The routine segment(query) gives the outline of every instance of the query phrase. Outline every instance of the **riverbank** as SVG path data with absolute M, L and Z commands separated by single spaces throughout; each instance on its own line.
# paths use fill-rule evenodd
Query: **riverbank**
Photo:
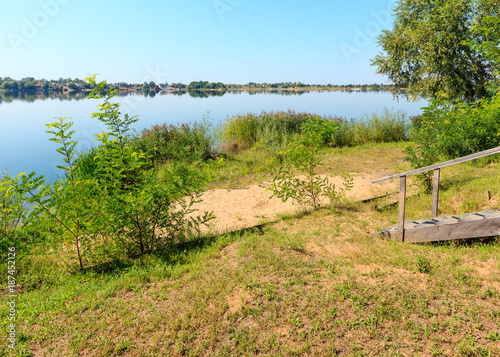
M 500 251 L 498 240 L 412 245 L 384 241 L 370 237 L 369 233 L 397 221 L 397 195 L 390 188 L 386 196 L 366 203 L 355 198 L 315 211 L 279 214 L 277 219 L 262 220 L 252 227 L 223 234 L 214 233 L 184 246 L 183 250 L 168 258 L 153 253 L 135 261 L 116 262 L 102 269 L 65 274 L 52 254 L 39 257 L 40 274 L 46 274 L 43 280 L 22 284 L 17 301 L 20 315 L 16 327 L 19 338 L 16 347 L 19 353 L 38 355 L 172 355 L 318 355 L 387 354 L 499 355 L 500 291 Z M 463 164 L 442 169 L 441 214 L 454 214 L 477 207 L 483 209 L 498 207 L 500 165 Z M 389 143 L 325 149 L 320 155 L 325 161 L 324 171 L 349 172 L 360 178 L 382 177 L 409 168 L 403 160 L 406 143 Z M 238 155 L 232 162 L 236 185 L 230 190 L 228 181 L 216 179 L 211 189 L 228 196 L 217 198 L 218 202 L 230 204 L 233 191 L 242 195 L 237 201 L 251 200 L 243 188 L 259 183 L 244 173 L 250 158 Z M 416 195 L 411 191 L 407 203 L 407 216 L 411 219 L 425 217 L 430 211 L 431 195 Z M 2 304 L 0 314 L 6 322 L 7 307 Z M 253 214 L 258 215 L 262 212 L 256 206 Z M 252 156 L 256 161 L 259 157 L 254 149 Z M 7 351 L 5 338 L 0 346 Z M 485 197 L 485 188 L 493 194 Z

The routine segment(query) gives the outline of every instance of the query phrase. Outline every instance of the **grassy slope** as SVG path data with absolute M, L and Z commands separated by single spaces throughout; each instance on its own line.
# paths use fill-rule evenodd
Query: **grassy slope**
M 391 205 L 397 197 L 391 197 L 371 203 L 347 202 L 341 206 L 281 219 L 282 221 L 223 236 L 191 248 L 166 261 L 154 256 L 144 257 L 140 264 L 101 274 L 81 273 L 62 278 L 50 285 L 46 284 L 25 293 L 18 299 L 18 309 L 21 316 L 19 354 L 108 356 L 113 355 L 148 356 L 170 355 L 174 356 L 297 355 L 416 355 L 500 355 L 500 247 L 498 240 L 476 241 L 470 244 L 407 245 L 370 238 L 369 232 L 397 222 L 397 206 Z M 500 164 L 481 167 L 463 164 L 443 169 L 443 186 L 440 201 L 444 215 L 480 208 L 499 208 L 500 186 Z M 340 172 L 395 172 L 409 168 L 401 162 L 403 144 L 385 144 L 324 151 L 327 166 Z M 228 171 L 242 183 L 255 179 L 256 164 L 247 165 L 249 158 L 243 157 L 228 165 Z M 420 218 L 430 214 L 430 196 L 409 198 L 407 212 L 408 218 Z M 223 173 L 216 184 L 223 187 L 228 184 Z M 485 197 L 486 188 L 494 195 L 490 201 Z M 7 312 L 3 304 L 1 315 Z

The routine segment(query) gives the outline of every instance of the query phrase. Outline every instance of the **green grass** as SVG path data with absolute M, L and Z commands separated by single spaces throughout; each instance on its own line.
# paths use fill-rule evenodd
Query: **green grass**
M 247 356 L 251 355 L 274 356 L 393 356 L 404 355 L 427 356 L 500 356 L 500 241 L 496 239 L 409 245 L 371 238 L 368 233 L 397 222 L 397 198 L 393 195 L 369 203 L 345 202 L 338 206 L 295 215 L 282 215 L 281 220 L 254 228 L 204 239 L 184 246 L 177 254 L 169 256 L 151 255 L 92 271 L 73 273 L 64 272 L 53 256 L 37 257 L 51 262 L 52 279 L 46 269 L 43 282 L 26 286 L 16 302 L 19 316 L 17 355 L 108 356 Z M 500 208 L 500 164 L 482 166 L 466 163 L 443 169 L 440 208 L 444 214 L 453 214 L 472 209 Z M 322 153 L 327 169 L 365 174 L 399 172 L 409 167 L 402 160 L 405 142 L 325 149 Z M 267 156 L 257 148 L 226 163 L 214 187 L 228 185 L 224 177 L 229 171 L 241 183 L 249 183 L 259 176 L 257 170 Z M 421 194 L 409 197 L 407 205 L 407 218 L 421 218 L 430 215 L 430 195 Z M 5 330 L 7 306 L 0 305 L 0 320 Z M 7 355 L 6 340 L 1 339 L 0 355 Z M 417 193 L 417 187 L 411 186 L 410 195 Z M 485 194 L 486 189 L 491 192 L 490 200 Z M 25 273 L 21 264 L 20 275 Z

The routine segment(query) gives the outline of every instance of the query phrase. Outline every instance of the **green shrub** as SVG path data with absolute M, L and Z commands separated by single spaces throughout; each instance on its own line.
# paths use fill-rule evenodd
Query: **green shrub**
M 461 157 L 481 151 L 496 147 L 500 145 L 500 94 L 498 94 L 490 100 L 482 100 L 472 104 L 461 104 L 449 109 L 445 112 L 438 111 L 436 117 L 436 122 L 438 129 L 438 140 L 440 150 L 445 158 L 452 158 Z
M 334 142 L 335 135 L 339 127 L 338 121 L 331 120 L 323 118 L 319 116 L 312 116 L 307 118 L 309 120 L 302 125 L 302 131 L 305 136 L 309 136 L 313 135 L 315 142 L 317 139 L 317 144 L 321 146 L 327 146 Z M 310 140 L 307 142 L 311 142 Z
M 203 217 L 187 219 L 187 215 L 194 211 L 193 204 L 199 201 L 204 186 L 208 177 L 199 167 L 191 167 L 187 164 L 179 162 L 161 169 L 157 166 L 149 167 L 147 163 L 152 159 L 150 152 L 140 152 L 130 141 L 127 133 L 129 126 L 135 119 L 126 117 L 122 120 L 117 116 L 118 104 L 108 103 L 113 94 L 106 94 L 103 87 L 94 83 L 97 88 L 91 93 L 90 98 L 106 98 L 100 112 L 93 115 L 106 124 L 110 130 L 110 134 L 104 133 L 98 136 L 102 148 L 94 159 L 97 164 L 98 182 L 104 194 L 101 205 L 106 217 L 105 235 L 111 238 L 118 254 L 125 254 L 129 256 L 142 255 L 153 251 L 169 249 L 180 240 L 184 239 L 194 230 L 199 233 L 199 226 L 213 218 L 212 213 L 206 213 Z M 178 148 L 177 155 L 184 155 L 183 160 L 195 159 L 199 153 L 195 150 L 199 147 L 197 140 L 206 138 L 200 130 L 190 130 L 188 126 L 162 133 L 171 135 L 165 147 L 173 149 L 177 146 L 187 145 L 183 148 Z
M 19 192 L 16 188 L 14 179 L 5 171 L 0 178 L 0 237 L 2 240 L 2 252 L 5 247 L 3 243 L 7 238 L 12 237 L 13 233 L 19 225 L 25 213 L 23 201 Z
M 484 99 L 471 104 L 466 103 L 458 104 L 443 100 L 433 100 L 430 106 L 424 109 L 423 115 L 412 120 L 411 134 L 415 144 L 407 149 L 406 160 L 411 162 L 414 168 L 424 167 L 445 160 L 461 157 L 496 147 L 500 145 L 500 92 L 490 99 Z M 429 173 L 420 176 L 423 185 L 426 190 L 430 190 L 431 184 L 431 177 Z

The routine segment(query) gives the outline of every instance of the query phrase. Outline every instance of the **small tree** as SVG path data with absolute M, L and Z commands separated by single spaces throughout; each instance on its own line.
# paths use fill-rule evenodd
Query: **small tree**
M 209 176 L 199 167 L 193 167 L 181 162 L 177 162 L 161 170 L 151 165 L 151 155 L 142 151 L 130 144 L 129 127 L 139 119 L 126 115 L 121 118 L 118 104 L 110 102 L 116 92 L 105 92 L 105 82 L 96 83 L 95 76 L 86 79 L 96 87 L 88 98 L 100 99 L 104 97 L 104 103 L 100 105 L 100 111 L 92 115 L 104 123 L 110 131 L 96 136 L 101 144 L 95 157 L 97 182 L 102 191 L 102 208 L 107 220 L 105 235 L 111 237 L 117 251 L 131 256 L 140 255 L 157 250 L 168 249 L 176 242 L 183 239 L 193 232 L 199 233 L 199 227 L 214 218 L 212 213 L 206 213 L 200 217 L 187 219 L 187 215 L 195 211 L 193 205 L 200 200 L 203 187 Z
M 287 150 L 281 152 L 279 157 L 273 159 L 273 169 L 269 172 L 273 177 L 273 182 L 270 189 L 273 193 L 272 197 L 276 196 L 284 202 L 290 198 L 294 199 L 301 205 L 311 204 L 315 208 L 319 208 L 324 197 L 329 199 L 331 204 L 340 198 L 348 190 L 352 188 L 352 178 L 346 175 L 342 188 L 336 189 L 335 184 L 329 182 L 328 176 L 323 178 L 315 172 L 321 164 L 318 154 L 321 147 L 335 132 L 338 128 L 337 123 L 327 120 L 322 120 L 321 117 L 311 117 L 308 123 L 303 124 L 302 129 L 302 138 L 289 144 Z M 305 175 L 305 178 L 298 177 L 297 174 Z
M 100 213 L 100 194 L 96 192 L 99 188 L 95 180 L 87 178 L 83 179 L 77 175 L 75 164 L 75 147 L 77 142 L 72 139 L 72 135 L 76 132 L 71 130 L 73 122 L 65 122 L 66 118 L 61 118 L 56 122 L 47 125 L 47 133 L 54 135 L 48 140 L 61 145 L 57 150 L 63 157 L 64 164 L 56 166 L 64 172 L 64 176 L 61 180 L 54 183 L 45 185 L 45 180 L 43 176 L 36 176 L 35 172 L 21 175 L 21 181 L 17 184 L 18 191 L 29 195 L 28 202 L 34 204 L 33 212 L 27 222 L 32 224 L 36 221 L 42 220 L 48 223 L 52 232 L 51 241 L 53 245 L 61 244 L 68 248 L 64 253 L 67 261 L 71 261 L 71 252 L 75 252 L 78 262 L 78 266 L 80 270 L 84 269 L 85 256 L 90 257 L 95 246 L 95 238 L 100 230 L 99 225 L 102 220 Z
M 66 259 L 76 254 L 79 269 L 98 264 L 114 259 L 145 254 L 152 251 L 171 248 L 173 244 L 193 233 L 199 233 L 201 226 L 213 218 L 213 213 L 206 213 L 200 217 L 187 219 L 187 215 L 195 211 L 193 205 L 199 201 L 203 187 L 208 177 L 202 166 L 195 167 L 180 163 L 161 170 L 151 166 L 150 153 L 143 153 L 132 145 L 129 138 L 130 125 L 139 120 L 126 114 L 122 118 L 118 104 L 109 101 L 117 93 L 106 89 L 106 81 L 97 83 L 94 76 L 86 79 L 95 87 L 89 98 L 104 99 L 99 112 L 92 115 L 105 123 L 109 131 L 97 135 L 100 146 L 81 157 L 90 155 L 91 162 L 76 158 L 75 148 L 77 144 L 73 139 L 72 123 L 62 118 L 48 125 L 48 132 L 53 136 L 50 140 L 60 145 L 57 150 L 63 157 L 64 164 L 57 166 L 64 171 L 64 177 L 53 184 L 45 185 L 45 179 L 34 172 L 19 175 L 17 181 L 11 178 L 0 181 L 0 214 L 5 215 L 5 227 L 0 224 L 1 232 L 10 231 L 11 227 L 19 222 L 19 217 L 26 217 L 26 212 L 18 203 L 26 201 L 35 205 L 32 212 L 25 221 L 29 225 L 48 226 L 50 241 L 58 252 Z
M 0 178 L 0 248 L 3 252 L 16 241 L 16 232 L 22 220 L 26 217 L 27 209 L 25 206 L 22 192 L 18 190 L 17 182 L 21 176 L 18 176 L 16 180 L 5 171 Z

